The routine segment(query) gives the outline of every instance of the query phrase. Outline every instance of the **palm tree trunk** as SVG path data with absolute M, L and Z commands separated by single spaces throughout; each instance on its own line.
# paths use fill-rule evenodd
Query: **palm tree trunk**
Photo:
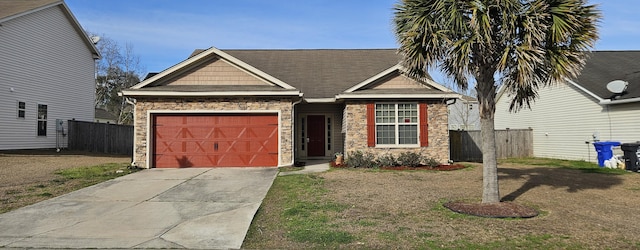
M 497 163 L 495 131 L 494 119 L 495 111 L 495 102 L 496 90 L 495 81 L 493 77 L 495 71 L 488 67 L 484 67 L 479 70 L 477 78 L 477 83 L 476 87 L 480 110 L 481 131 L 482 139 L 483 167 L 483 194 L 482 203 L 495 203 L 500 202 L 497 167 Z
M 481 118 L 482 151 L 483 153 L 483 194 L 482 203 L 496 203 L 500 201 L 497 167 L 497 162 L 495 141 L 494 119 Z

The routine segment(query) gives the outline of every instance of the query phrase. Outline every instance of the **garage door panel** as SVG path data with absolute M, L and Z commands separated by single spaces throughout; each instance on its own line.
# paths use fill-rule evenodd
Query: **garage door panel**
M 240 152 L 235 154 L 226 154 L 220 155 L 218 161 L 219 165 L 224 166 L 266 166 L 261 163 L 268 162 L 277 162 L 277 155 L 261 154 L 244 153 Z
M 184 156 L 166 155 L 156 155 L 156 162 L 155 167 L 158 168 L 174 168 L 178 167 L 182 168 L 191 167 L 193 166 L 193 163 L 191 157 Z
M 246 135 L 246 128 L 232 127 L 225 127 L 219 126 L 221 127 L 216 128 L 215 134 L 215 138 L 219 140 L 233 140 L 245 137 Z M 238 126 L 240 125 L 236 125 L 234 126 Z
M 197 114 L 193 115 L 154 115 L 154 167 L 204 167 L 227 166 L 277 166 L 278 160 L 278 119 L 276 114 L 230 114 L 206 115 Z
M 199 152 L 209 152 L 214 150 L 214 141 L 203 141 L 199 140 L 195 141 L 188 141 L 182 140 L 184 141 L 156 141 L 156 154 L 160 154 L 169 152 L 188 152 L 192 153 Z

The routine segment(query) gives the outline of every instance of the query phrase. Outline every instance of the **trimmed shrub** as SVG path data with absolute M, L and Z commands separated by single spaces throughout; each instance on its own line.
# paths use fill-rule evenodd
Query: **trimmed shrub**
M 428 157 L 423 161 L 425 161 L 425 165 L 433 168 L 440 166 L 440 163 L 436 160 L 432 158 L 428 158 Z
M 422 159 L 422 155 L 418 153 L 412 152 L 405 152 L 401 153 L 397 160 L 398 161 L 400 165 L 410 167 L 416 167 L 420 166 Z
M 397 160 L 396 159 L 392 154 L 388 153 L 385 154 L 381 156 L 376 160 L 379 166 L 384 167 L 392 167 L 397 166 L 399 165 Z
M 372 153 L 368 152 L 363 153 L 362 151 L 356 150 L 358 151 L 353 151 L 348 154 L 348 158 L 346 159 L 346 163 L 349 167 L 360 168 L 375 168 L 379 167 L 378 163 L 375 161 L 375 157 Z

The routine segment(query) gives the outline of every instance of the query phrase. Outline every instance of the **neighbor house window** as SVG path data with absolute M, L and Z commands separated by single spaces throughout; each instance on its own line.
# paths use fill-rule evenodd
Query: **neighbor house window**
M 418 107 L 417 103 L 379 103 L 375 105 L 376 145 L 417 145 L 419 140 L 418 135 L 419 124 L 418 113 Z
M 301 140 L 302 138 L 301 145 L 301 150 L 305 150 L 306 138 L 305 129 L 306 127 L 305 122 L 305 118 L 301 118 Z
M 331 135 L 332 135 L 331 118 L 327 117 L 327 150 L 331 150 L 331 144 L 332 140 Z
M 39 104 L 38 103 L 37 116 L 37 135 L 40 136 L 46 136 L 47 128 L 47 105 Z
M 26 106 L 25 102 L 18 101 L 17 108 L 17 117 L 20 118 L 25 118 L 26 112 Z

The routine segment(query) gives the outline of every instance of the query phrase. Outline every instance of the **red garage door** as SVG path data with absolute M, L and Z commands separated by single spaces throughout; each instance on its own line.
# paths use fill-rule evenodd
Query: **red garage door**
M 153 115 L 154 138 L 153 155 L 154 166 L 158 168 L 214 167 L 255 166 L 278 166 L 278 119 L 276 114 L 252 114 L 208 115 L 191 114 L 189 115 Z

